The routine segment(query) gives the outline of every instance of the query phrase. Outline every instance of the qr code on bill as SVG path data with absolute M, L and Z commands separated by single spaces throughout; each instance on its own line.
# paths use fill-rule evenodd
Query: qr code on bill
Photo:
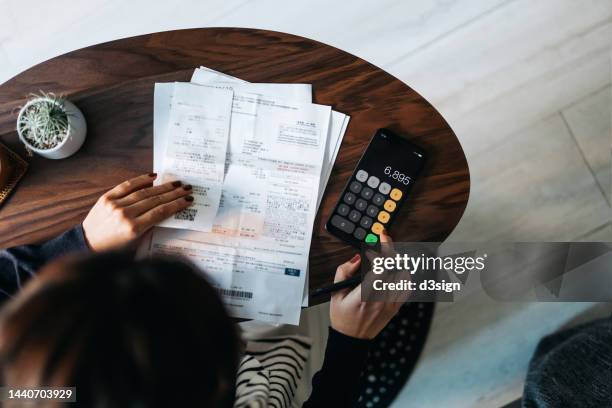
M 189 208 L 180 211 L 180 212 L 176 213 L 174 218 L 177 220 L 182 220 L 189 221 L 193 222 L 194 221 L 197 214 L 197 209 Z

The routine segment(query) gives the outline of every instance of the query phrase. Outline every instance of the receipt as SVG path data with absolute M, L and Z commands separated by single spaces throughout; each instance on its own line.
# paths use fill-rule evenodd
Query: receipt
M 331 111 L 331 107 L 312 104 L 311 86 L 307 84 L 252 84 L 209 69 L 197 69 L 192 79 L 205 87 L 233 91 L 230 125 L 221 198 L 210 232 L 191 230 L 155 228 L 143 249 L 149 254 L 171 254 L 186 257 L 200 268 L 218 292 L 232 316 L 274 323 L 298 324 L 303 299 L 307 300 L 307 284 L 308 258 L 315 216 L 349 119 L 347 115 Z M 155 85 L 154 116 L 154 170 L 165 168 L 167 156 L 160 153 L 160 147 L 166 144 L 168 124 L 171 120 L 168 107 L 174 105 L 173 89 L 177 84 Z
M 191 80 L 192 83 L 207 85 L 214 85 L 223 87 L 227 87 L 235 91 L 245 91 L 262 95 L 273 95 L 276 99 L 297 102 L 312 102 L 312 93 L 310 84 L 288 84 L 266 83 L 250 83 L 246 81 L 206 67 L 201 66 L 194 71 Z M 332 114 L 324 159 L 325 161 L 322 169 L 319 194 L 317 204 L 317 208 L 319 207 L 335 161 L 350 119 L 348 115 L 332 110 Z M 248 86 L 239 87 L 247 84 Z
M 291 104 L 283 103 L 271 96 L 235 92 L 225 175 L 219 207 L 210 233 L 203 232 L 157 228 L 153 231 L 148 249 L 150 254 L 167 253 L 179 254 L 198 264 L 210 279 L 233 316 L 275 323 L 298 323 L 300 314 L 308 264 L 308 257 L 330 122 L 331 108 L 327 106 L 299 103 Z M 156 86 L 156 97 L 161 94 Z
M 165 152 L 163 156 L 163 165 L 157 183 L 178 180 L 193 186 L 192 194 L 194 198 L 194 205 L 178 213 L 173 217 L 159 224 L 160 226 L 205 231 L 210 231 L 219 206 L 223 183 L 233 95 L 231 90 L 204 87 L 182 83 L 176 83 L 174 89 L 166 133 Z

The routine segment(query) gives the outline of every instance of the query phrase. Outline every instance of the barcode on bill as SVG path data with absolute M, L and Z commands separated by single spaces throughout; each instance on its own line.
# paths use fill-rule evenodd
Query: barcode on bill
M 246 299 L 252 299 L 253 295 L 253 292 L 236 290 L 231 289 L 217 288 L 218 291 L 221 295 Z
M 177 220 L 182 220 L 189 221 L 193 222 L 194 221 L 197 214 L 197 209 L 192 208 L 188 208 L 182 210 L 177 213 L 176 213 L 174 218 Z

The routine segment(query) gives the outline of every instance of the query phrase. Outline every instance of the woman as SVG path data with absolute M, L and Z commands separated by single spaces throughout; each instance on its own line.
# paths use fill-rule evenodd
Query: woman
M 148 174 L 124 182 L 103 195 L 88 214 L 83 224 L 44 244 L 12 248 L 0 254 L 0 289 L 4 300 L 15 297 L 3 306 L 0 331 L 0 354 L 4 384 L 9 387 L 76 386 L 77 405 L 89 407 L 165 407 L 169 406 L 196 407 L 262 406 L 262 401 L 235 394 L 236 376 L 241 355 L 238 333 L 213 289 L 193 267 L 176 260 L 158 259 L 136 261 L 124 251 L 114 252 L 131 246 L 144 233 L 161 221 L 192 204 L 191 187 L 175 182 L 152 187 L 156 174 Z M 355 404 L 360 386 L 360 374 L 370 342 L 386 325 L 398 310 L 400 304 L 362 303 L 359 287 L 337 292 L 331 299 L 329 337 L 322 369 L 313 378 L 313 392 L 304 407 L 347 407 Z M 343 280 L 358 272 L 361 258 L 357 255 L 337 268 L 335 280 Z M 38 269 L 61 255 L 90 252 L 88 257 L 64 258 Z M 288 406 L 290 400 L 270 399 L 265 401 L 273 406 Z M 390 241 L 385 234 L 381 240 Z

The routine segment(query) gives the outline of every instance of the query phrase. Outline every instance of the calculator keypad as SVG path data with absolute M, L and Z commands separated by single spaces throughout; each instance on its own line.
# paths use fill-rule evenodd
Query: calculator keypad
M 352 222 L 356 223 L 357 222 L 361 219 L 361 214 L 359 211 L 353 210 L 349 213 L 348 219 Z
M 360 198 L 359 200 L 358 198 L 355 204 L 355 208 L 360 211 L 365 211 L 368 205 L 368 202 L 365 200 Z
M 371 188 L 367 187 L 364 187 L 361 191 L 361 197 L 365 198 L 367 200 L 371 199 L 374 193 L 374 192 Z
M 373 219 L 369 217 L 364 215 L 361 219 L 360 224 L 362 227 L 366 228 L 370 228 L 373 222 Z
M 391 187 L 388 183 L 384 182 L 379 185 L 379 192 L 385 195 L 389 194 L 390 190 L 391 192 Z
M 357 228 L 354 233 L 353 236 L 360 241 L 364 239 L 367 233 L 367 232 L 365 229 L 361 228 Z
M 366 210 L 366 214 L 371 217 L 376 217 L 379 211 L 378 207 L 377 207 L 373 205 L 369 205 L 367 209 Z
M 368 174 L 367 172 L 363 170 L 359 170 L 356 175 L 356 179 L 361 182 L 366 182 L 366 181 L 368 178 Z
M 344 201 L 345 203 L 350 205 L 354 203 L 356 199 L 356 197 L 353 193 L 347 192 L 344 197 Z
M 390 195 L 393 200 L 400 200 L 403 194 L 402 191 L 396 188 L 395 188 L 391 191 Z
M 337 213 L 340 214 L 342 216 L 347 216 L 350 211 L 350 207 L 347 205 L 343 203 L 342 203 L 338 206 Z
M 389 212 L 391 212 L 395 211 L 396 207 L 396 202 L 392 200 L 386 200 L 384 204 L 384 209 Z
M 350 234 L 354 231 L 355 227 L 355 225 L 351 222 L 344 218 L 338 215 L 334 215 L 331 219 L 331 224 L 333 225 L 342 231 L 346 232 L 346 233 Z
M 375 193 L 372 199 L 372 203 L 378 206 L 381 206 L 385 202 L 385 198 L 382 194 L 378 193 Z
M 379 221 L 384 224 L 388 222 L 390 218 L 390 214 L 384 210 L 379 212 L 377 217 L 378 221 Z
M 349 187 L 350 191 L 357 194 L 358 193 L 362 190 L 363 185 L 357 181 L 353 181 L 350 185 Z
M 374 176 L 370 176 L 367 182 L 368 186 L 372 188 L 376 188 L 378 187 L 380 183 L 380 179 Z
M 388 182 L 382 182 L 378 177 L 371 175 L 366 170 L 358 170 L 355 174 L 355 178 L 350 182 L 348 188 L 337 207 L 331 219 L 331 224 L 340 230 L 351 235 L 356 239 L 371 244 L 379 242 L 379 236 L 390 221 L 392 216 L 397 209 L 398 201 L 402 199 L 404 194 L 399 188 L 393 188 Z

